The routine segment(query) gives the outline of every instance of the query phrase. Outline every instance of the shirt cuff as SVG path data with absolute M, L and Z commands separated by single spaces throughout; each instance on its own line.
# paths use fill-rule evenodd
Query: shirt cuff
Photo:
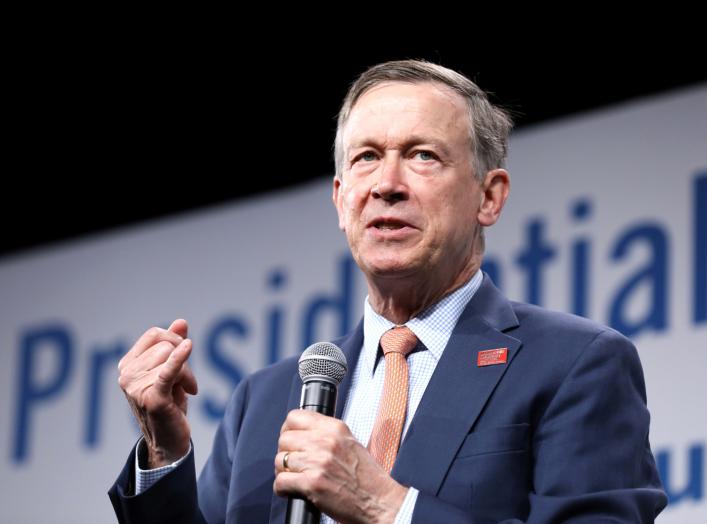
M 144 466 L 147 461 L 143 458 L 141 461 L 141 456 L 146 458 L 146 452 L 144 438 L 141 437 L 136 447 L 135 458 L 135 470 L 136 474 L 135 483 L 135 495 L 139 495 L 147 490 L 159 480 L 172 471 L 184 461 L 192 450 L 191 443 L 189 449 L 185 455 L 176 461 L 163 467 L 152 469 L 142 469 L 140 466 L 142 462 Z
M 414 488 L 410 487 L 402 504 L 395 518 L 394 524 L 409 524 L 411 523 L 414 510 L 419 491 Z

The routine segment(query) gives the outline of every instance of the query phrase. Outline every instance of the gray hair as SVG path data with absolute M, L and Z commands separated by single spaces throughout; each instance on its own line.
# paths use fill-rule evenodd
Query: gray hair
M 377 85 L 387 82 L 403 82 L 414 83 L 433 82 L 443 84 L 461 95 L 467 104 L 469 116 L 469 128 L 473 167 L 477 178 L 480 182 L 489 170 L 504 167 L 504 161 L 507 154 L 507 140 L 513 125 L 510 115 L 504 110 L 493 105 L 489 100 L 486 93 L 473 82 L 461 74 L 442 66 L 421 60 L 403 60 L 381 63 L 370 68 L 360 75 L 350 88 L 339 110 L 336 136 L 334 146 L 336 176 L 341 178 L 344 164 L 343 137 L 343 129 L 355 104 L 364 93 Z

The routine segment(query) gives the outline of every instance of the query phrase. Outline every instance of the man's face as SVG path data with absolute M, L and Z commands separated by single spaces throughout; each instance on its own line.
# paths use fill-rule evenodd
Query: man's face
M 431 83 L 416 84 L 390 82 L 373 87 L 357 100 L 343 131 L 343 165 L 341 181 L 335 179 L 333 199 L 338 212 L 340 228 L 345 231 L 354 258 L 367 276 L 400 278 L 415 275 L 435 274 L 451 281 L 469 267 L 478 237 L 479 223 L 477 218 L 482 199 L 482 192 L 473 174 L 467 108 L 461 96 L 444 86 Z

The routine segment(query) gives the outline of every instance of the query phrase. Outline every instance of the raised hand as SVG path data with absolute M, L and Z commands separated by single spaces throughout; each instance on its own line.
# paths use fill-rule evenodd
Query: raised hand
M 187 407 L 187 394 L 197 394 L 197 382 L 187 363 L 192 347 L 192 341 L 187 338 L 188 326 L 184 319 L 176 319 L 167 330 L 157 327 L 150 328 L 140 337 L 119 363 L 119 383 L 140 426 L 147 445 L 149 468 L 155 468 L 170 464 L 188 453 L 190 442 L 190 427 L 186 417 Z

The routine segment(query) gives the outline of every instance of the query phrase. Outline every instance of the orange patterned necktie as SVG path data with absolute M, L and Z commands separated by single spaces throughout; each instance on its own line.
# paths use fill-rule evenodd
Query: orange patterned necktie
M 380 340 L 380 344 L 384 354 L 386 366 L 383 390 L 377 416 L 368 446 L 369 451 L 374 458 L 387 472 L 391 471 L 399 448 L 402 431 L 406 417 L 408 394 L 408 370 L 407 357 L 417 344 L 418 340 L 414 333 L 408 328 L 404 326 L 397 326 L 384 333 Z

